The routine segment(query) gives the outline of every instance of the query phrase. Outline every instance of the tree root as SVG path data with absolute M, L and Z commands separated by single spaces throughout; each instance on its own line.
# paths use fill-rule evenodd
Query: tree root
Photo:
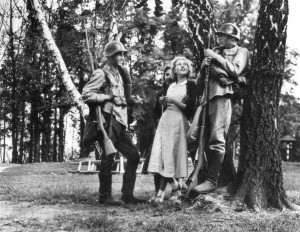
M 225 213 L 231 211 L 240 212 L 249 211 L 249 210 L 255 213 L 260 213 L 265 210 L 269 211 L 273 209 L 281 211 L 285 209 L 292 210 L 300 210 L 300 207 L 290 203 L 287 198 L 284 192 L 280 192 L 282 196 L 278 197 L 270 197 L 264 194 L 264 188 L 253 188 L 249 191 L 243 191 L 250 186 L 244 186 L 233 195 L 228 194 L 227 188 L 219 189 L 213 193 L 203 195 L 203 194 L 198 195 L 192 202 L 192 206 L 186 209 L 187 211 L 194 210 L 205 210 L 211 213 L 217 212 L 221 212 Z

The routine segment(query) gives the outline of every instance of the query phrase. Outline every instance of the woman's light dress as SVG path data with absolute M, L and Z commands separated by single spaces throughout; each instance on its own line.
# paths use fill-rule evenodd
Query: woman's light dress
M 149 162 L 148 171 L 152 173 L 159 173 L 162 177 L 173 178 L 187 177 L 188 173 L 188 161 L 187 146 L 186 135 L 188 128 L 188 122 L 186 116 L 176 105 L 172 104 L 167 106 L 167 108 L 160 119 L 156 132 L 152 148 L 151 155 Z M 187 80 L 179 84 L 175 83 L 170 85 L 167 92 L 167 96 L 173 98 L 179 102 L 183 102 L 186 97 L 186 88 Z

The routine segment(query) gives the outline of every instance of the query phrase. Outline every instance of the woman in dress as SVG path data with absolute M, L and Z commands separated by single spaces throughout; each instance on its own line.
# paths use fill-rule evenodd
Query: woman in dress
M 187 93 L 188 86 L 187 81 L 192 70 L 190 61 L 184 57 L 176 57 L 172 63 L 172 75 L 175 82 L 170 85 L 165 96 L 160 98 L 161 104 L 166 105 L 166 109 L 160 118 L 154 139 L 148 169 L 149 172 L 160 175 L 160 185 L 158 193 L 150 199 L 150 201 L 163 202 L 167 183 L 170 183 L 172 190 L 172 194 L 171 198 L 180 196 L 180 184 L 183 178 L 187 177 L 188 173 L 188 157 L 186 135 L 188 128 L 188 120 L 187 116 L 191 115 L 192 107 L 195 103 L 196 96 L 189 96 Z

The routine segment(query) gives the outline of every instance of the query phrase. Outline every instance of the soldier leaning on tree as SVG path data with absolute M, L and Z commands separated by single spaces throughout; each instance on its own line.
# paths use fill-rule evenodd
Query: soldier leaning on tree
M 208 131 L 208 136 L 205 151 L 207 159 L 208 169 L 206 175 L 206 180 L 201 184 L 193 188 L 195 192 L 204 194 L 214 191 L 217 187 L 217 182 L 225 153 L 225 144 L 226 138 L 230 124 L 232 111 L 232 97 L 234 93 L 234 87 L 246 81 L 244 75 L 249 71 L 249 53 L 248 49 L 240 47 L 237 44 L 240 39 L 240 30 L 233 24 L 225 22 L 217 33 L 219 46 L 213 49 L 205 49 L 204 53 L 205 57 L 201 67 L 200 82 L 205 79 L 205 71 L 206 67 L 209 67 L 209 86 L 208 90 L 209 94 L 208 99 L 208 113 L 207 119 L 209 124 Z
M 131 79 L 127 69 L 121 65 L 124 60 L 124 53 L 127 52 L 122 43 L 115 41 L 110 41 L 105 47 L 105 55 L 107 59 L 107 64 L 101 69 L 96 70 L 84 87 L 82 93 L 83 101 L 89 105 L 90 112 L 85 131 L 83 141 L 86 143 L 98 140 L 102 148 L 104 147 L 103 135 L 97 129 L 97 122 L 96 107 L 101 105 L 102 113 L 107 130 L 109 129 L 111 133 L 110 137 L 116 149 L 122 153 L 127 159 L 127 164 L 125 168 L 125 172 L 123 178 L 122 194 L 121 201 L 115 199 L 112 195 L 112 167 L 114 160 L 115 154 L 107 155 L 104 148 L 102 156 L 99 175 L 100 186 L 99 191 L 99 204 L 106 203 L 112 205 L 120 205 L 124 203 L 141 203 L 146 201 L 136 198 L 133 194 L 136 178 L 136 172 L 140 158 L 138 151 L 132 143 L 131 139 L 126 129 L 128 123 L 127 106 L 131 100 Z

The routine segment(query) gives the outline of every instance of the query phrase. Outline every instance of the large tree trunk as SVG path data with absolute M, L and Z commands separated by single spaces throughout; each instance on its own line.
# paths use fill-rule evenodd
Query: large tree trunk
M 283 80 L 284 65 L 287 23 L 288 13 L 288 0 L 262 0 L 260 7 L 255 40 L 256 48 L 253 59 L 247 97 L 244 102 L 244 106 L 241 124 L 241 154 L 237 176 L 234 187 L 235 194 L 233 199 L 238 202 L 247 203 L 249 207 L 260 208 L 273 207 L 281 209 L 285 206 L 289 206 L 283 186 L 282 164 L 279 150 L 278 112 L 280 92 Z
M 202 62 L 204 58 L 204 49 L 212 47 L 214 41 L 212 36 L 213 26 L 212 10 L 212 5 L 211 0 L 190 0 L 185 3 L 186 4 L 188 20 L 188 24 L 194 44 L 195 49 L 197 52 L 195 53 L 196 59 L 196 68 L 198 72 Z M 179 2 L 182 4 L 183 0 L 179 1 L 173 1 L 173 4 L 177 4 Z
M 33 8 L 36 12 L 36 16 L 42 28 L 43 36 L 46 42 L 47 47 L 52 54 L 54 59 L 61 74 L 61 80 L 68 93 L 71 98 L 77 105 L 81 113 L 81 114 L 84 118 L 88 115 L 89 111 L 89 109 L 87 105 L 83 103 L 81 96 L 81 95 L 76 88 L 71 78 L 69 73 L 63 60 L 60 52 L 56 45 L 46 21 L 40 4 L 38 0 L 33 0 Z

